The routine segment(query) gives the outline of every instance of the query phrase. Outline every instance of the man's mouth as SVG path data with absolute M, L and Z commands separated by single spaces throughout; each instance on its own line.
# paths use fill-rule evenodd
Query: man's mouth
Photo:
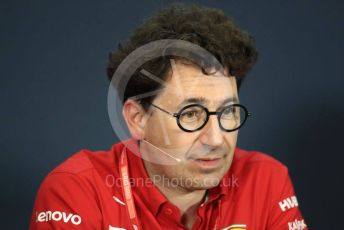
M 193 158 L 192 157 L 192 161 L 200 167 L 205 168 L 215 168 L 220 167 L 224 160 L 224 156 L 205 156 L 207 157 Z

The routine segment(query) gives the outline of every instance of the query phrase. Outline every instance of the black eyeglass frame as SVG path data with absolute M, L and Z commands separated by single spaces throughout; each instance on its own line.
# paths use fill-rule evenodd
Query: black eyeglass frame
M 217 111 L 209 111 L 207 108 L 200 104 L 191 104 L 184 107 L 177 113 L 172 113 L 162 108 L 151 103 L 149 103 L 149 104 L 158 109 L 176 118 L 177 123 L 180 129 L 181 129 L 186 132 L 194 132 L 202 129 L 207 123 L 210 115 L 217 115 L 218 122 L 221 129 L 222 130 L 226 132 L 232 132 L 241 128 L 248 118 L 248 117 L 252 116 L 252 113 L 248 111 L 246 107 L 240 104 L 232 104 L 221 108 L 221 110 Z M 195 106 L 197 106 L 201 108 L 205 111 L 207 115 L 203 125 L 196 129 L 192 130 L 185 129 L 180 123 L 179 119 L 181 115 L 184 110 Z M 234 129 L 225 129 L 221 124 L 220 118 L 225 110 L 234 106 L 235 106 L 239 107 L 243 109 L 245 113 L 245 117 L 244 118 L 240 125 Z

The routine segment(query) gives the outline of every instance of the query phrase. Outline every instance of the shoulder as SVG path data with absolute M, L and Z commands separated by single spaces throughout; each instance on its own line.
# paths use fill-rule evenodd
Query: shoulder
M 73 155 L 64 161 L 47 175 L 41 184 L 36 197 L 32 217 L 32 227 L 38 224 L 43 227 L 49 224 L 63 224 L 63 221 L 53 221 L 48 218 L 37 222 L 36 214 L 41 213 L 58 211 L 67 215 L 72 214 L 78 215 L 82 221 L 83 226 L 89 226 L 82 229 L 99 229 L 99 223 L 103 210 L 104 204 L 111 204 L 112 198 L 113 187 L 109 186 L 106 180 L 108 175 L 117 176 L 116 165 L 118 161 L 117 156 L 117 149 L 120 144 L 112 145 L 112 149 L 108 151 L 92 151 L 84 149 Z
M 42 182 L 40 188 L 40 192 L 44 191 L 47 192 L 54 190 L 62 192 L 72 189 L 77 190 L 82 190 L 89 189 L 100 186 L 104 187 L 106 184 L 106 180 L 108 176 L 114 177 L 118 177 L 118 170 L 116 166 L 118 163 L 118 154 L 117 154 L 120 144 L 114 144 L 110 150 L 106 151 L 92 151 L 87 149 L 83 149 L 68 158 L 49 173 Z
M 109 165 L 115 161 L 115 155 L 113 151 L 92 151 L 87 149 L 83 149 L 68 158 L 54 169 L 50 173 L 49 175 L 57 173 L 67 173 L 77 175 L 79 175 L 91 170 L 100 169 L 101 167 L 105 168 Z
M 120 152 L 123 147 L 123 143 L 119 143 L 112 145 L 111 149 L 105 150 L 94 151 L 87 149 L 83 149 L 72 155 L 60 164 L 47 175 L 47 177 L 57 174 L 66 174 L 77 176 L 84 176 L 91 173 L 95 171 L 101 174 L 108 173 L 116 173 L 116 166 L 119 161 L 119 156 Z
M 251 171 L 268 171 L 272 172 L 277 171 L 287 171 L 287 167 L 281 162 L 273 157 L 268 155 L 268 154 L 258 151 L 254 151 L 246 150 L 240 148 L 236 148 L 233 159 L 232 165 L 232 169 L 236 172 L 243 172 L 248 170 Z
M 58 166 L 47 175 L 41 184 L 37 194 L 32 213 L 30 225 L 30 229 L 75 229 L 77 226 L 82 229 L 100 229 L 102 217 L 101 212 L 102 202 L 99 198 L 99 192 L 106 192 L 107 188 L 101 183 L 104 183 L 99 176 L 99 172 L 105 172 L 109 163 L 101 163 L 113 158 L 111 151 L 95 152 L 84 149 L 73 155 Z
M 226 175 L 225 176 L 226 179 L 234 177 L 239 178 L 242 185 L 251 186 L 255 186 L 259 183 L 259 190 L 267 189 L 272 185 L 270 184 L 283 183 L 287 180 L 289 176 L 288 172 L 288 168 L 282 163 L 278 160 L 262 152 L 258 151 L 250 151 L 236 148 L 231 166 Z
M 303 219 L 298 208 L 298 204 L 291 180 L 289 176 L 287 167 L 282 163 L 276 159 L 264 153 L 257 151 L 249 151 L 237 148 L 235 151 L 231 167 L 226 175 L 225 179 L 221 185 L 227 193 L 223 202 L 224 206 L 230 210 L 232 206 L 238 207 L 236 211 L 240 215 L 246 216 L 253 215 L 259 222 L 254 224 L 256 227 L 260 223 L 262 227 L 258 229 L 283 229 L 290 224 Z M 255 213 L 247 213 L 247 210 L 255 210 Z
M 248 192 L 249 191 L 260 191 L 261 194 L 270 194 L 274 193 L 277 194 L 286 189 L 291 190 L 292 187 L 287 167 L 282 163 L 278 160 L 262 152 L 258 151 L 250 151 L 237 148 L 235 151 L 232 163 L 230 169 L 226 175 L 226 179 L 234 177 L 240 182 L 240 187 L 238 191 L 246 188 Z
M 38 193 L 38 197 L 46 196 L 52 193 L 57 194 L 75 194 L 82 191 L 95 185 L 95 179 L 94 175 L 96 175 L 97 171 L 94 165 L 94 157 L 97 158 L 100 156 L 95 156 L 94 152 L 87 150 L 82 150 L 70 156 L 70 157 L 60 164 L 47 175 L 42 182 L 39 189 Z M 73 189 L 74 193 L 70 193 Z

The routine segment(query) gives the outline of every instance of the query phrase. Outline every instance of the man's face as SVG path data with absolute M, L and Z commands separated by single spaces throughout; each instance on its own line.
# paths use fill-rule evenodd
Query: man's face
M 231 164 L 237 139 L 238 131 L 226 132 L 221 129 L 216 115 L 210 116 L 206 125 L 200 130 L 193 132 L 185 132 L 177 125 L 176 118 L 152 106 L 150 110 L 147 114 L 147 122 L 145 128 L 145 140 L 153 145 L 141 141 L 140 146 L 141 152 L 144 156 L 146 168 L 161 178 L 155 178 L 153 179 L 163 180 L 168 179 L 178 183 L 178 187 L 182 187 L 188 190 L 201 189 L 207 189 L 216 186 L 228 170 Z M 191 104 L 199 104 L 205 107 L 210 111 L 217 111 L 228 104 L 239 103 L 236 82 L 234 77 L 229 77 L 224 73 L 217 72 L 212 75 L 207 75 L 203 74 L 200 68 L 195 65 L 184 63 L 180 61 L 172 62 L 172 69 L 166 85 L 160 95 L 156 97 L 152 103 L 172 113 L 177 113 L 184 107 Z M 166 164 L 166 158 L 170 163 Z M 167 181 L 161 181 L 162 184 Z M 177 161 L 172 158 L 181 160 Z

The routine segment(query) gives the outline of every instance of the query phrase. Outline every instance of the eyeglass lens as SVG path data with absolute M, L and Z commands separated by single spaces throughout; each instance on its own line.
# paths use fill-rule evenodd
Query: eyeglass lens
M 181 126 L 186 130 L 193 131 L 198 129 L 205 125 L 209 118 L 210 113 L 205 107 L 198 105 L 192 105 L 194 106 L 187 107 L 181 110 L 179 114 L 178 121 Z M 219 122 L 222 129 L 230 131 L 230 130 L 234 130 L 241 126 L 247 115 L 247 113 L 245 109 L 238 105 L 230 105 L 225 107 L 221 110 L 217 112 Z

